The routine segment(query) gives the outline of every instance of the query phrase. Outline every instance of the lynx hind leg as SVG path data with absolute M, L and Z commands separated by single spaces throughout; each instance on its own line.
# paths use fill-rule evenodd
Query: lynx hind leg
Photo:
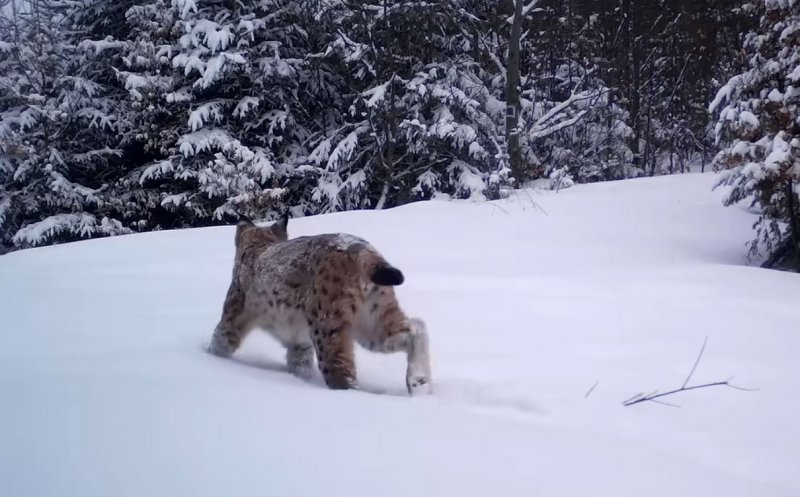
M 233 286 L 229 290 L 223 308 L 223 313 L 220 321 L 216 327 L 210 343 L 208 347 L 208 351 L 213 354 L 222 357 L 230 357 L 239 347 L 244 338 L 250 330 L 250 321 L 244 314 L 244 309 L 245 295 L 237 288 Z
M 406 384 L 410 395 L 432 394 L 432 387 L 428 336 L 424 322 L 418 318 L 407 318 L 394 301 L 382 310 L 376 328 L 377 337 L 371 340 L 367 340 L 365 346 L 372 351 L 386 353 L 405 351 L 407 355 L 407 363 Z M 376 313 L 380 309 L 376 307 Z
M 314 357 L 314 348 L 312 345 L 301 344 L 297 345 L 292 345 L 287 348 L 286 357 L 288 371 L 292 374 L 303 379 L 308 379 L 313 375 Z
M 431 394 L 433 390 L 430 361 L 428 336 L 425 324 L 420 318 L 413 318 L 409 320 L 410 329 L 407 352 L 408 362 L 406 380 L 407 388 L 410 395 L 427 394 Z

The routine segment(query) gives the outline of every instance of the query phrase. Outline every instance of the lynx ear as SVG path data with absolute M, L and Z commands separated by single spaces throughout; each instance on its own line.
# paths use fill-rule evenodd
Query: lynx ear
M 237 213 L 239 218 L 239 220 L 237 224 L 237 230 L 240 228 L 251 227 L 255 226 L 255 223 L 248 217 Z
M 250 219 L 246 218 L 241 218 L 236 227 L 235 238 L 235 245 L 238 247 L 242 233 L 250 228 L 255 227 L 255 225 Z
M 288 226 L 289 216 L 288 211 L 283 218 L 274 223 L 271 228 L 273 232 L 284 240 L 288 239 Z
M 288 228 L 288 224 L 290 216 L 289 212 L 287 211 L 281 219 L 275 223 L 275 227 L 286 232 Z

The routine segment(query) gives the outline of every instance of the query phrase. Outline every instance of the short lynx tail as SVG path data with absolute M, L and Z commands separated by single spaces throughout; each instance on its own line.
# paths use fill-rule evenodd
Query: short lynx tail
M 368 278 L 372 283 L 382 286 L 393 286 L 402 284 L 404 281 L 404 277 L 401 271 L 390 264 L 372 247 L 367 244 L 358 246 L 358 257 L 363 277 Z
M 385 262 L 382 262 L 374 267 L 370 275 L 370 280 L 377 285 L 388 286 L 401 285 L 404 281 L 404 277 L 401 271 Z

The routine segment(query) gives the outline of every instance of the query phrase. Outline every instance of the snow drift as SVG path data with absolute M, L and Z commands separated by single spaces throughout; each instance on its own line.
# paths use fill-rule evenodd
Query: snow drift
M 328 391 L 319 379 L 306 383 L 286 373 L 281 349 L 266 336 L 253 333 L 234 360 L 221 360 L 203 352 L 220 312 L 232 265 L 233 228 L 223 227 L 126 236 L 24 251 L 0 256 L 0 496 L 215 496 L 222 495 L 435 496 L 462 495 L 617 496 L 800 496 L 800 426 L 797 422 L 800 385 L 800 276 L 744 266 L 753 215 L 742 209 L 722 207 L 711 175 L 685 175 L 581 186 L 555 193 L 520 192 L 508 200 L 486 203 L 431 201 L 380 212 L 352 212 L 292 220 L 289 236 L 344 231 L 367 238 L 407 276 L 398 296 L 410 314 L 425 317 L 430 331 L 436 393 L 429 398 L 408 398 L 404 389 L 404 357 L 358 353 L 360 391 Z M 726 380 L 760 390 L 745 393 L 725 388 L 701 389 L 668 398 L 682 408 L 646 403 L 624 408 L 620 403 L 635 393 L 681 386 L 706 335 L 709 345 L 692 381 Z

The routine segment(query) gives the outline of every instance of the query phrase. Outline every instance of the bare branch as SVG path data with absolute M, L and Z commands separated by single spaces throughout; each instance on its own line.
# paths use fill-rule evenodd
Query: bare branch
M 644 394 L 642 393 L 638 393 L 622 402 L 624 403 L 622 404 L 627 404 L 636 400 L 640 399 L 644 397 Z
M 687 386 L 693 375 L 703 355 L 709 337 L 705 337 L 702 347 L 686 379 L 680 388 L 660 393 L 656 390 L 649 394 L 638 393 L 622 402 L 623 406 L 629 406 L 643 402 L 652 402 L 672 407 L 681 407 L 678 405 L 669 403 L 658 399 L 670 395 L 686 391 L 718 386 L 723 386 L 742 391 L 757 391 L 757 388 L 747 388 L 732 384 L 733 377 L 728 378 L 727 380 L 691 386 Z
M 695 371 L 701 359 L 707 344 L 708 339 L 707 335 L 704 340 L 703 344 L 696 360 L 689 374 L 683 384 L 682 389 L 686 387 Z

